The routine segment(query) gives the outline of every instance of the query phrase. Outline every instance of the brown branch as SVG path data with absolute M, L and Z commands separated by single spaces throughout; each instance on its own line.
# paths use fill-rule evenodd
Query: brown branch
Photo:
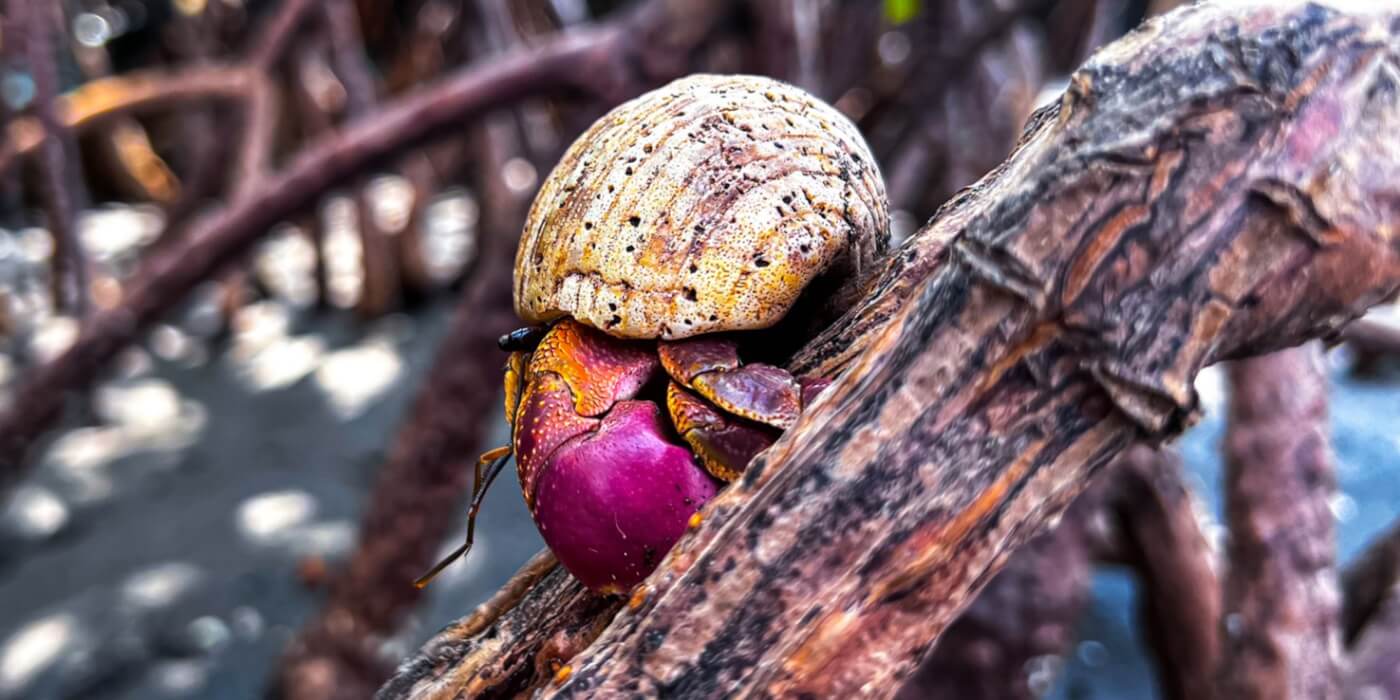
M 136 72 L 93 80 L 56 99 L 55 110 L 61 125 L 75 135 L 120 116 L 178 106 L 191 101 L 240 100 L 247 91 L 250 80 L 249 74 L 241 68 L 210 66 L 183 69 L 175 72 L 159 70 Z M 5 145 L 0 150 L 0 176 L 9 172 L 18 158 L 27 157 L 34 153 L 44 141 L 45 130 L 35 118 L 18 118 L 7 124 Z
M 317 0 L 284 0 L 269 20 L 252 33 L 253 40 L 245 51 L 246 59 L 253 69 L 262 72 L 270 70 L 283 56 L 292 39 L 310 15 L 321 3 Z
M 1221 589 L 1211 548 L 1200 528 L 1185 482 L 1180 458 L 1173 452 L 1139 445 L 1128 450 L 1108 469 L 1114 493 L 1112 505 L 1126 561 L 1138 574 L 1140 585 L 1140 613 L 1147 642 L 1156 660 L 1164 698 L 1183 700 L 1213 696 L 1221 654 Z
M 597 595 L 581 587 L 563 568 L 554 566 L 506 610 L 491 610 L 489 622 L 475 614 L 449 627 L 430 640 L 416 656 L 404 663 L 376 697 L 382 700 L 401 699 L 424 700 L 468 697 L 477 699 L 519 697 L 553 679 L 569 677 L 568 661 L 593 640 L 624 606 L 632 603 L 624 599 Z
M 1400 328 L 1393 324 L 1376 320 L 1360 319 L 1347 326 L 1340 336 L 1350 349 L 1354 358 L 1354 371 L 1362 375 L 1377 375 L 1385 366 L 1400 362 Z
M 1396 521 L 1390 529 L 1373 540 L 1362 554 L 1346 567 L 1341 578 L 1342 600 L 1341 621 L 1343 640 L 1349 648 L 1355 644 L 1372 618 L 1376 616 L 1396 585 L 1400 582 L 1400 521 Z
M 1059 513 L 1095 470 L 1138 438 L 1162 439 L 1180 432 L 1197 408 L 1191 380 L 1209 362 L 1264 352 L 1330 333 L 1400 286 L 1396 201 L 1400 149 L 1394 16 L 1353 17 L 1298 4 L 1228 9 L 1208 4 L 1185 8 L 1101 53 L 1076 75 L 1064 100 L 1037 115 L 1010 162 L 952 205 L 891 262 L 890 271 L 840 325 L 867 329 L 853 337 L 854 354 L 823 344 L 810 353 L 823 365 L 847 356 L 847 369 L 795 427 L 706 509 L 703 523 L 680 543 L 596 642 L 572 662 L 572 674 L 549 694 L 599 696 L 627 693 L 711 696 L 738 694 L 887 695 L 1013 550 Z
M 345 98 L 344 115 L 351 119 L 358 118 L 369 112 L 377 101 L 374 82 L 365 52 L 354 0 L 329 0 L 322 3 L 320 15 L 326 30 L 334 72 L 344 89 Z M 378 224 L 367 189 L 369 179 L 361 179 L 353 185 L 357 216 L 356 225 L 360 235 L 363 278 L 358 308 L 363 316 L 374 317 L 390 311 L 398 301 L 400 286 L 398 251 L 394 238 Z
M 585 89 L 615 101 L 684 68 L 680 61 L 728 8 L 719 3 L 659 0 L 608 24 L 570 31 L 533 49 L 512 52 L 488 64 L 473 66 L 388 104 L 373 114 L 307 146 L 280 171 L 258 182 L 251 193 L 197 221 L 188 234 L 147 259 L 129 286 L 119 307 L 89 317 L 72 346 L 57 358 L 29 373 L 16 389 L 10 410 L 0 414 L 0 485 L 12 483 L 32 442 L 57 416 L 67 393 L 88 384 L 114 355 L 134 339 L 139 330 L 179 302 L 196 285 L 243 253 L 278 221 L 302 211 L 328 189 L 355 176 L 376 161 L 417 144 L 439 131 L 456 127 L 488 111 L 533 95 Z
M 1336 488 L 1328 437 L 1326 396 L 1327 386 L 1319 345 L 1312 344 L 1232 364 L 1229 369 L 1231 391 L 1230 416 L 1226 441 L 1227 465 L 1226 487 L 1230 566 L 1225 585 L 1227 643 L 1220 696 L 1225 698 L 1338 697 L 1341 668 L 1334 521 L 1329 505 Z
M 51 259 L 53 296 L 55 308 L 82 316 L 89 308 L 88 265 L 76 227 L 76 214 L 80 203 L 75 191 L 81 179 L 81 162 L 73 136 L 60 120 L 55 103 L 58 87 L 57 57 L 54 36 L 63 25 L 61 5 L 12 0 L 9 4 L 12 18 L 20 28 L 20 41 L 26 42 L 26 56 L 34 87 L 33 111 L 43 132 L 36 163 L 40 181 L 40 196 L 46 215 L 46 224 L 55 243 Z
M 1062 657 L 1071 652 L 1084 608 L 1089 601 L 1092 578 L 1091 544 L 1087 532 L 1104 504 L 1096 493 L 1086 493 L 1074 502 L 1059 526 L 1037 537 L 1015 553 L 1006 565 L 941 637 L 897 696 L 902 700 L 940 699 L 949 700 L 1010 700 L 1042 697 L 1051 678 L 1033 677 L 1027 667 L 1039 657 Z
M 1400 697 L 1400 666 L 1395 661 L 1400 658 L 1400 590 L 1391 589 L 1375 610 L 1359 637 L 1349 658 L 1342 696 L 1358 700 Z

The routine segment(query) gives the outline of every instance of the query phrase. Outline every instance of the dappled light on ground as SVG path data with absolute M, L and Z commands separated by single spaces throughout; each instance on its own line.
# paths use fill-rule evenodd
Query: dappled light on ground
M 80 632 L 78 622 L 72 615 L 59 614 L 40 619 L 25 625 L 7 639 L 0 648 L 0 691 L 15 692 L 21 689 L 38 674 L 55 662 L 69 644 Z

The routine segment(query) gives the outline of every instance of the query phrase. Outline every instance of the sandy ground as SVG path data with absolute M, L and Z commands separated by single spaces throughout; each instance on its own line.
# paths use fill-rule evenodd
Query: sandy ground
M 171 328 L 160 329 L 98 394 L 92 411 L 104 420 L 61 433 L 15 495 L 0 505 L 0 698 L 246 698 L 260 695 L 270 663 L 322 594 L 300 583 L 295 569 L 303 556 L 340 557 L 353 545 L 356 518 L 390 438 L 442 332 L 446 305 L 360 327 L 342 314 L 299 318 L 274 305 L 256 310 L 233 343 L 213 355 Z M 1332 421 L 1344 495 L 1337 499 L 1341 550 L 1348 557 L 1389 522 L 1400 500 L 1400 482 L 1392 475 L 1400 430 L 1397 385 L 1352 382 L 1338 369 Z M 1150 673 L 1131 624 L 1132 581 L 1109 570 L 1097 579 L 1095 604 L 1082 623 L 1081 641 L 1063 669 L 1057 660 L 1043 659 L 1025 671 L 1057 698 L 1150 698 L 1141 681 Z M 432 587 L 430 600 L 389 652 L 401 655 L 484 598 L 541 546 L 513 483 L 503 479 L 487 502 L 471 562 L 454 567 Z M 1208 418 L 1181 443 L 1199 488 L 1218 515 L 1218 456 L 1222 410 L 1219 374 L 1211 373 L 1201 383 Z

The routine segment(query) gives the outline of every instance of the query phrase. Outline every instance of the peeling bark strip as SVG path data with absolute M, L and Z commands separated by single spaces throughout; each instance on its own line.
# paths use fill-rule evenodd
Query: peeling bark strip
M 1329 503 L 1336 489 L 1327 434 L 1327 383 L 1318 346 L 1312 344 L 1233 364 L 1230 368 L 1231 397 L 1229 431 L 1226 440 L 1230 572 L 1225 587 L 1227 641 L 1220 698 L 1334 698 L 1340 696 L 1341 642 L 1334 522 Z
M 1204 4 L 1173 13 L 1106 49 L 1075 75 L 1063 100 L 1034 117 L 1024 142 L 1009 162 L 928 226 L 894 267 L 919 270 L 920 250 L 944 250 L 928 278 L 905 283 L 909 300 L 887 307 L 878 296 L 842 323 L 869 323 L 844 374 L 803 419 L 707 509 L 705 521 L 647 582 L 650 594 L 636 609 L 624 611 L 574 664 L 571 676 L 551 694 L 586 697 L 624 694 L 881 696 L 893 693 L 917 659 L 1015 548 L 1057 514 L 1100 465 L 1137 438 L 1167 438 L 1179 432 L 1197 409 L 1191 380 L 1209 362 L 1256 354 L 1331 333 L 1397 288 L 1400 276 L 1400 19 L 1393 15 L 1349 16 L 1297 2 L 1243 8 Z M 870 307 L 893 312 L 881 323 L 862 316 Z

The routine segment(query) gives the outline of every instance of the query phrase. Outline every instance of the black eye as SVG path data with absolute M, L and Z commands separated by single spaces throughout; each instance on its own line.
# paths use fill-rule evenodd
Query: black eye
M 501 336 L 498 340 L 498 347 L 502 350 L 508 352 L 532 352 L 538 345 L 548 329 L 543 326 L 530 326 L 517 329 Z

